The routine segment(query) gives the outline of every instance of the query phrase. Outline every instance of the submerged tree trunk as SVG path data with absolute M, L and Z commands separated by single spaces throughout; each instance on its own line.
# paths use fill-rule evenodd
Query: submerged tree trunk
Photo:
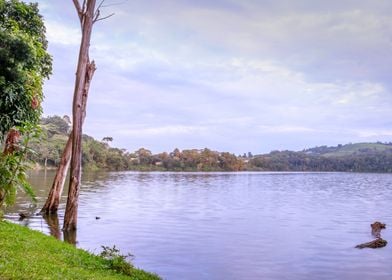
M 81 9 L 78 1 L 74 0 L 74 3 L 81 21 L 82 33 L 82 38 L 76 75 L 73 104 L 73 119 L 72 142 L 70 180 L 67 203 L 65 213 L 63 229 L 65 231 L 71 231 L 77 229 L 77 221 L 78 201 L 81 179 L 81 160 L 82 152 L 81 147 L 83 115 L 84 117 L 83 106 L 83 96 L 87 97 L 86 86 L 86 78 L 89 72 L 89 68 L 95 64 L 89 64 L 89 50 L 92 28 L 94 21 L 95 6 L 96 2 L 95 0 L 88 0 L 86 5 L 84 5 Z
M 61 156 L 61 159 L 58 167 L 56 173 L 52 186 L 45 204 L 41 210 L 41 213 L 50 214 L 57 213 L 64 185 L 70 162 L 71 153 L 72 147 L 72 131 Z

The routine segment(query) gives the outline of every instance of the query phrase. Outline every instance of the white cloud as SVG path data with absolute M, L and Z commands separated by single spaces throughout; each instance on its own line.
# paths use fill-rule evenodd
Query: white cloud
M 380 129 L 379 130 L 373 129 L 363 129 L 359 130 L 354 130 L 357 135 L 362 138 L 367 138 L 378 139 L 388 137 L 392 137 L 392 130 Z
M 80 45 L 81 35 L 80 29 L 73 27 L 71 27 L 67 24 L 50 20 L 45 20 L 45 24 L 47 32 L 47 38 L 50 43 L 50 44 L 71 45 Z
M 264 133 L 281 133 L 300 132 L 315 132 L 318 130 L 313 129 L 313 128 L 301 126 L 283 125 L 271 126 L 273 125 L 260 125 L 256 128 L 259 129 Z
M 191 135 L 195 133 L 199 133 L 207 130 L 206 128 L 201 126 L 194 126 L 172 125 L 167 125 L 169 126 L 149 127 L 143 127 L 131 129 L 121 129 L 118 135 L 129 136 L 136 136 L 140 137 L 143 136 L 162 136 L 160 137 L 174 136 L 184 134 Z
M 289 148 L 334 143 L 343 143 L 357 140 L 390 137 L 387 120 L 392 118 L 391 109 L 392 101 L 390 76 L 392 61 L 391 42 L 392 28 L 386 2 L 361 1 L 355 4 L 349 1 L 329 1 L 328 4 L 314 1 L 268 1 L 234 1 L 230 6 L 228 2 L 162 1 L 155 3 L 135 0 L 114 8 L 115 16 L 95 26 L 91 48 L 91 58 L 96 60 L 98 68 L 93 81 L 89 101 L 86 131 L 94 135 L 110 132 L 125 147 L 139 147 L 149 143 L 153 149 L 166 149 L 178 146 L 208 146 L 235 151 L 272 148 L 276 145 Z M 49 2 L 43 11 L 52 13 L 47 21 L 49 43 L 54 50 L 57 69 L 47 89 L 48 111 L 53 112 L 64 108 L 65 98 L 70 98 L 70 80 L 76 69 L 71 68 L 69 52 L 63 53 L 64 49 L 76 49 L 81 38 L 77 18 L 72 22 L 53 13 L 55 7 L 69 7 L 65 15 L 75 14 L 72 5 Z M 68 79 L 61 79 L 66 73 L 70 73 Z M 154 141 L 158 136 L 162 141 Z

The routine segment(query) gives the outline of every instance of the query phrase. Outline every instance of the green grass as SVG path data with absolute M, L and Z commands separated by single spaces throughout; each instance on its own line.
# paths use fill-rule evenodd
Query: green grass
M 22 226 L 3 221 L 0 221 L 0 279 L 120 279 L 155 280 L 160 278 L 154 274 L 148 273 L 138 269 L 133 269 L 130 277 L 110 269 L 110 262 L 105 259 L 76 248 L 69 244 L 59 241 L 52 237 Z

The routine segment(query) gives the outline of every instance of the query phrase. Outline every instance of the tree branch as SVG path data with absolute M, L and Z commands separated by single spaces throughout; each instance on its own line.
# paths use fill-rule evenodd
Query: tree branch
M 100 11 L 101 10 L 97 9 L 94 14 L 93 24 L 99 17 L 100 15 Z
M 113 16 L 114 14 L 115 16 L 115 13 L 111 13 L 113 14 L 110 14 L 107 16 L 100 18 L 98 18 L 94 19 L 93 23 L 97 22 L 98 21 L 104 20 Z
M 103 5 L 105 1 L 106 0 L 101 0 L 101 1 L 97 7 L 94 13 L 94 17 L 93 22 L 94 23 L 98 21 L 106 19 L 114 15 L 114 13 L 110 14 L 110 15 L 100 18 L 101 12 L 100 10 L 101 8 L 106 6 L 107 5 Z
M 77 11 L 80 21 L 82 21 L 83 13 L 83 11 L 80 5 L 79 0 L 73 0 L 73 2 Z
M 96 10 L 97 11 L 101 8 L 105 0 L 102 0 L 99 4 Z
M 86 10 L 86 2 L 88 1 L 84 0 L 83 0 L 82 11 L 84 14 Z

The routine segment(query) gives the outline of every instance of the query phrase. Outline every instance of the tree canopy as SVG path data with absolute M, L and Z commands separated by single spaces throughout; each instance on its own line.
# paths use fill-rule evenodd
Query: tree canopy
M 47 44 L 44 24 L 39 12 L 37 4 L 27 4 L 17 0 L 0 0 L 0 142 L 7 135 L 4 145 L 4 150 L 0 155 L 0 207 L 5 204 L 12 204 L 15 200 L 15 196 L 18 189 L 22 189 L 34 199 L 34 195 L 27 179 L 26 172 L 29 168 L 26 158 L 30 139 L 37 137 L 39 133 L 38 124 L 42 112 L 41 105 L 43 80 L 51 75 L 52 65 L 52 60 L 47 51 Z
M 11 1 L 0 0 L 0 108 L 0 136 L 2 139 L 9 129 L 24 122 L 38 123 L 42 110 L 40 105 L 43 97 L 42 88 L 44 79 L 50 76 L 52 69 L 52 60 L 47 51 L 47 42 L 45 34 L 45 27 L 41 15 L 39 14 L 38 5 L 33 3 L 27 4 L 17 0 L 9 0 Z

